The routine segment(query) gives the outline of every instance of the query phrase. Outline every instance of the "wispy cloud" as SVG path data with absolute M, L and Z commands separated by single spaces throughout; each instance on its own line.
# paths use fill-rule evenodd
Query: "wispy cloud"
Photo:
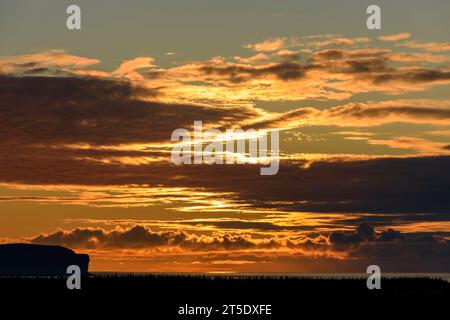
M 401 47 L 405 47 L 415 49 L 422 49 L 427 51 L 436 52 L 450 51 L 450 43 L 446 42 L 427 42 L 416 40 L 412 41 L 409 41 L 396 44 L 397 46 Z
M 267 52 L 276 51 L 280 50 L 284 48 L 286 44 L 286 38 L 282 38 L 278 37 L 280 38 L 273 38 L 262 41 L 257 43 L 244 45 L 244 47 L 252 50 L 258 52 Z
M 148 57 L 138 57 L 131 60 L 125 61 L 120 65 L 118 69 L 117 69 L 111 74 L 114 76 L 127 78 L 131 80 L 142 80 L 143 78 L 136 70 L 145 68 L 154 67 L 154 58 Z
M 407 39 L 411 37 L 411 34 L 409 33 L 396 33 L 398 34 L 394 34 L 385 36 L 379 36 L 378 39 L 382 41 L 386 41 L 390 42 L 393 41 L 397 41 Z

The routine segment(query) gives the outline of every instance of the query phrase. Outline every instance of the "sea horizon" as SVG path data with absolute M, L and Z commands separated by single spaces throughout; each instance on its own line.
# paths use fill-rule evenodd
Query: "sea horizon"
M 368 274 L 364 273 L 350 273 L 352 272 L 344 273 L 266 273 L 224 272 L 130 272 L 98 271 L 90 272 L 91 275 L 100 276 L 162 276 L 209 277 L 213 278 L 217 277 L 230 278 L 239 278 L 243 277 L 248 278 L 287 278 L 300 279 L 304 278 L 311 279 L 364 279 L 368 277 Z M 430 272 L 424 273 L 410 273 L 406 272 L 394 273 L 383 273 L 381 277 L 386 279 L 403 278 L 416 278 L 441 279 L 450 282 L 450 273 L 434 273 Z

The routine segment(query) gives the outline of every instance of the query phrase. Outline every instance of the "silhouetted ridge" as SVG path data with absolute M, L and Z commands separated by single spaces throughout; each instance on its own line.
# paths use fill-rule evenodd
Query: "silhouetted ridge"
M 77 254 L 72 250 L 59 246 L 53 246 L 29 244 L 8 244 L 0 245 L 0 276 L 65 276 L 68 265 L 79 265 L 82 275 L 88 274 L 89 256 L 85 254 Z

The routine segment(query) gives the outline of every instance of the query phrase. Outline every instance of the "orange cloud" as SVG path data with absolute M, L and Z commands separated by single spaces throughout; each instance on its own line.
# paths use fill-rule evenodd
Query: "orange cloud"
M 325 34 L 323 35 L 315 35 L 304 37 L 306 41 L 297 39 L 292 41 L 298 45 L 310 46 L 314 47 L 337 46 L 349 46 L 351 45 L 368 43 L 372 40 L 366 37 L 360 37 L 350 38 L 339 35 L 331 34 Z M 317 39 L 319 40 L 309 41 L 309 39 Z
M 422 49 L 428 51 L 436 52 L 443 51 L 450 51 L 450 43 L 446 42 L 426 42 L 415 40 L 413 41 L 404 42 L 396 44 L 396 46 L 402 47 L 406 47 L 414 49 Z
M 291 110 L 284 113 L 273 114 L 257 120 L 248 124 L 248 127 L 259 128 L 295 128 L 304 126 L 327 125 L 332 125 L 348 127 L 364 127 L 375 126 L 395 122 L 402 122 L 443 125 L 450 125 L 450 101 L 426 100 L 397 100 L 393 101 L 386 101 L 355 103 L 350 103 L 345 105 L 333 107 L 324 110 L 308 107 Z
M 390 148 L 407 149 L 415 150 L 416 152 L 426 154 L 450 154 L 450 144 L 443 142 L 432 141 L 425 139 L 416 137 L 402 136 L 389 139 L 368 139 L 367 142 L 374 145 L 384 145 L 390 147 Z
M 395 34 L 386 36 L 379 36 L 378 39 L 382 41 L 387 41 L 389 42 L 401 40 L 405 39 L 410 38 L 411 34 L 409 33 L 399 33 Z
M 55 68 L 69 71 L 94 65 L 100 62 L 98 59 L 94 59 L 71 55 L 62 50 L 50 50 L 48 51 L 40 52 L 16 56 L 0 59 L 0 72 L 9 74 L 16 72 L 30 73 L 50 71 Z
M 260 53 L 257 54 L 247 58 L 245 58 L 238 56 L 234 57 L 235 60 L 242 63 L 252 63 L 258 61 L 264 60 L 268 60 L 270 58 L 266 54 Z
M 125 61 L 111 74 L 114 76 L 119 77 L 123 77 L 127 78 L 131 80 L 141 80 L 143 79 L 142 75 L 135 70 L 156 66 L 152 63 L 154 63 L 154 58 L 148 57 L 138 57 L 131 60 Z
M 286 43 L 286 38 L 282 38 L 278 37 L 280 38 L 274 38 L 268 39 L 262 42 L 251 44 L 244 45 L 244 47 L 252 50 L 258 52 L 266 52 L 277 51 L 283 49 Z

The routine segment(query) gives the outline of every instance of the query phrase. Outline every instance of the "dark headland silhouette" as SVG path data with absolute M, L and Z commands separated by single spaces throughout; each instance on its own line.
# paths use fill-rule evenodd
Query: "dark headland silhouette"
M 6 244 L 0 245 L 0 276 L 22 277 L 25 276 L 67 276 L 67 267 L 71 265 L 76 265 L 80 267 L 82 275 L 88 275 L 89 256 L 86 254 L 77 254 L 73 251 L 65 247 L 18 243 L 16 244 Z

